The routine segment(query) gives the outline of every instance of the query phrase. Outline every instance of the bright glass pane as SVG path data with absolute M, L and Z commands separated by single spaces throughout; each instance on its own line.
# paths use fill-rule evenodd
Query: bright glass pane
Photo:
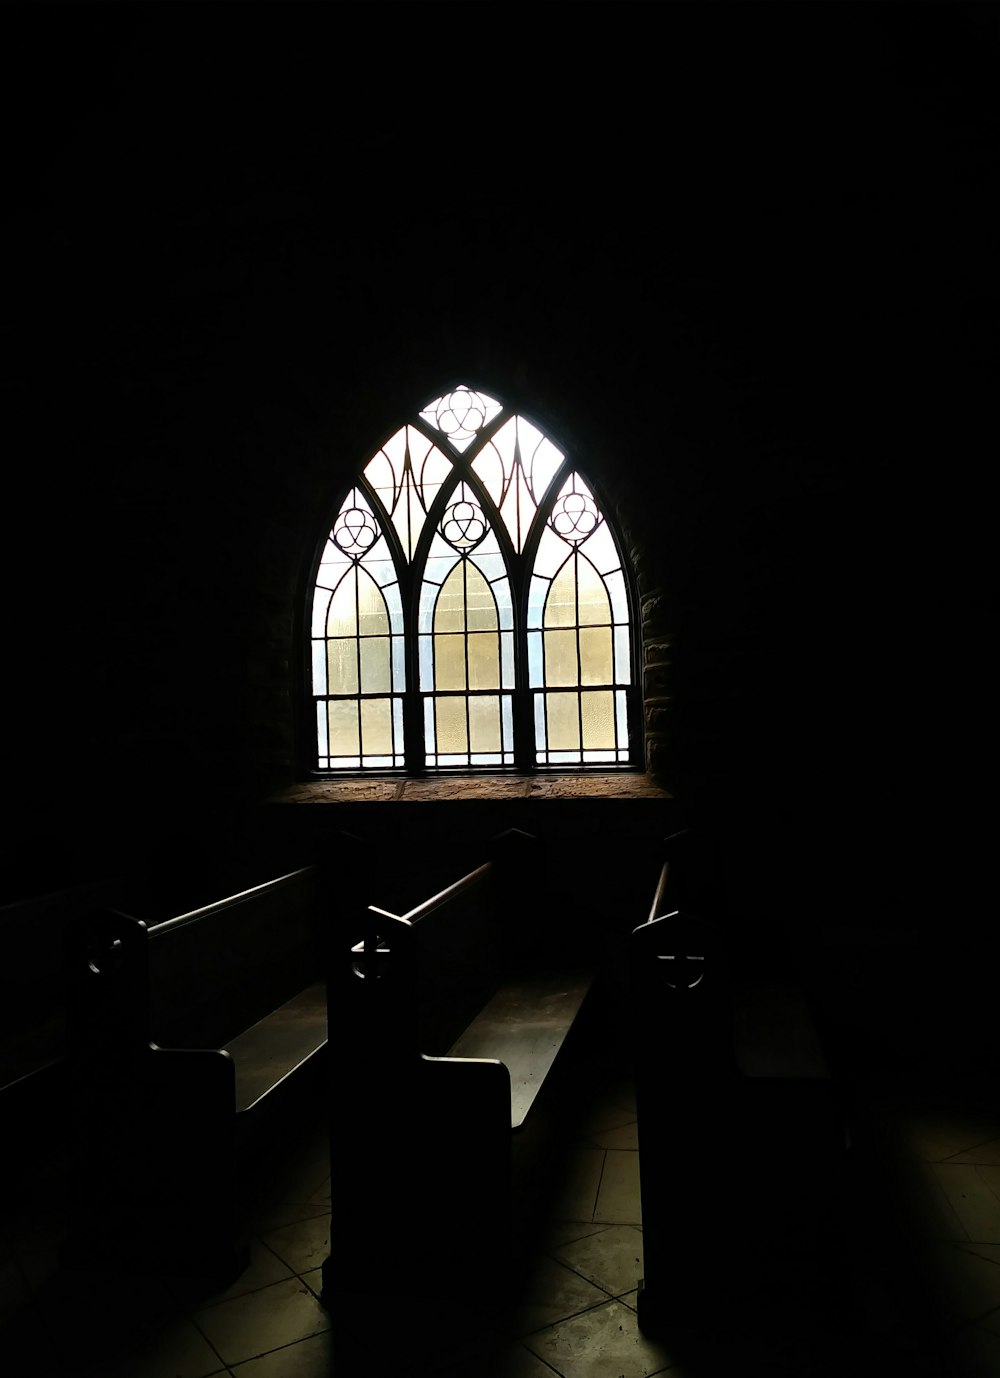
M 491 697 L 469 697 L 469 718 L 470 750 L 474 752 L 498 752 L 501 746 L 499 698 Z
M 434 686 L 433 661 L 433 641 L 431 636 L 422 634 L 419 638 L 419 681 L 420 689 L 424 691 L 432 691 Z
M 502 697 L 502 718 L 503 750 L 508 753 L 512 752 L 513 744 L 512 701 L 508 694 Z
M 325 648 L 325 642 L 317 639 L 312 641 L 312 692 L 317 695 L 325 695 L 327 691 L 327 670 Z
M 328 703 L 329 747 L 331 756 L 357 756 L 359 751 L 358 704 L 357 700 L 339 700 Z
M 583 748 L 588 749 L 613 749 L 616 745 L 615 734 L 614 695 L 611 690 L 585 692 L 581 696 L 583 735 Z
M 362 748 L 364 756 L 375 755 L 383 756 L 392 752 L 392 725 L 390 699 L 361 700 L 361 720 Z
M 465 637 L 458 633 L 434 635 L 434 688 L 438 690 L 462 690 L 466 688 Z
M 375 693 L 387 693 L 391 690 L 390 645 L 388 636 L 387 637 L 363 638 L 360 642 L 361 680 L 361 692 L 366 694 Z
M 466 561 L 467 584 L 466 589 L 466 610 L 467 626 L 470 631 L 480 631 L 496 629 L 498 624 L 496 603 L 490 586 L 472 561 Z
M 328 717 L 327 704 L 323 702 L 317 702 L 316 707 L 318 749 L 320 756 L 329 756 L 328 732 Z
M 494 633 L 473 633 L 468 636 L 468 660 L 469 688 L 474 689 L 500 688 L 499 641 L 498 634 Z
M 527 632 L 528 655 L 529 683 L 532 687 L 541 687 L 544 682 L 543 675 L 542 642 L 543 633 L 536 631 Z
M 527 622 L 528 628 L 539 628 L 542 624 L 542 617 L 546 596 L 550 585 L 548 580 L 533 575 L 530 582 Z
M 467 753 L 468 747 L 466 716 L 466 697 L 456 698 L 437 698 L 436 703 L 437 729 L 437 749 L 440 754 Z
M 614 632 L 615 682 L 621 684 L 631 684 L 631 667 L 629 630 L 627 626 L 615 626 Z
M 543 530 L 537 549 L 534 570 L 535 574 L 551 578 L 556 572 L 567 557 L 568 549 L 567 544 L 559 538 L 550 527 L 546 526 Z
M 575 630 L 548 630 L 544 633 L 545 645 L 545 683 L 546 687 L 559 686 L 571 686 L 579 683 L 579 675 L 577 657 L 577 635 Z
M 401 636 L 393 636 L 392 641 L 392 687 L 395 692 L 402 693 L 405 689 L 405 668 L 404 641 Z
M 327 660 L 329 683 L 328 692 L 334 694 L 354 694 L 358 692 L 358 641 L 354 638 L 347 639 L 339 638 L 327 642 Z
M 424 701 L 424 714 L 425 748 L 428 755 L 436 752 L 436 724 L 433 699 L 427 697 Z
M 600 573 L 605 574 L 620 567 L 621 563 L 613 537 L 606 522 L 602 522 L 580 547 Z
M 612 636 L 610 628 L 598 627 L 583 627 L 579 634 L 581 681 L 583 685 L 609 684 L 613 682 Z
M 548 742 L 550 750 L 577 750 L 580 745 L 580 726 L 577 694 L 546 694 L 548 730 Z
M 331 594 L 318 588 L 313 599 L 313 612 L 311 633 L 313 637 L 322 637 L 326 635 L 328 610 L 331 599 Z
M 511 689 L 515 687 L 515 678 L 513 644 L 513 634 L 509 632 L 503 632 L 500 637 L 501 645 L 502 675 L 501 683 L 503 688 Z
M 362 566 L 359 570 L 358 587 L 358 603 L 359 629 L 362 636 L 377 636 L 388 635 L 390 630 L 388 614 L 384 597 L 381 591 Z
M 545 627 L 573 626 L 577 625 L 576 600 L 575 556 L 570 556 L 551 583 L 544 613 L 544 623 Z
M 606 578 L 607 590 L 609 594 L 615 623 L 628 623 L 628 606 L 625 582 L 623 573 L 619 570 L 610 574 Z
M 579 621 L 581 625 L 611 624 L 611 604 L 601 576 L 585 556 L 578 554 L 576 557 L 579 606 Z
M 437 600 L 434 619 L 434 628 L 435 632 L 462 631 L 465 627 L 465 583 L 463 562 L 459 562 L 445 582 Z
M 545 696 L 540 693 L 534 695 L 534 716 L 536 749 L 540 752 L 544 752 L 547 743 L 545 713 Z
M 628 743 L 627 710 L 627 697 L 624 691 L 619 690 L 615 694 L 616 720 L 619 747 L 625 747 Z
M 355 567 L 346 572 L 331 599 L 327 621 L 326 632 L 328 636 L 352 636 L 357 634 L 357 572 Z

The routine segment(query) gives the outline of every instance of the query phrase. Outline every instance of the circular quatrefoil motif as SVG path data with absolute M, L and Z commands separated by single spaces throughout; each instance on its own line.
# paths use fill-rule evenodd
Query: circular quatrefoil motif
M 375 543 L 379 535 L 379 529 L 373 514 L 362 508 L 355 507 L 343 510 L 338 517 L 332 533 L 333 540 L 340 550 L 351 556 L 363 555 Z
M 475 502 L 463 499 L 452 503 L 445 511 L 440 529 L 442 536 L 455 548 L 462 551 L 469 550 L 479 543 L 486 534 L 487 526 L 486 519 L 481 507 Z
M 486 416 L 486 406 L 477 394 L 465 389 L 461 389 L 447 395 L 438 402 L 435 412 L 436 423 L 441 431 L 452 439 L 458 441 L 471 439 L 484 424 Z
M 601 519 L 597 506 L 589 495 L 578 492 L 570 492 L 560 497 L 553 506 L 550 523 L 554 530 L 567 541 L 573 544 L 578 544 L 584 540 L 595 530 Z

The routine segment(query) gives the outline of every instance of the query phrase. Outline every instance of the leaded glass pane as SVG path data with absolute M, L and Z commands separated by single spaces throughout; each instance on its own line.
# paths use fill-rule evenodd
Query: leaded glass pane
M 437 749 L 439 754 L 468 753 L 468 744 L 466 710 L 466 697 L 444 697 L 436 699 L 437 729 Z
M 314 639 L 311 644 L 312 654 L 312 679 L 313 693 L 317 695 L 325 695 L 327 691 L 326 657 L 324 653 L 324 642 L 318 639 Z
M 390 647 L 389 637 L 373 637 L 360 640 L 360 651 L 361 692 L 366 694 L 379 693 L 387 693 L 391 690 Z
M 352 695 L 358 693 L 358 641 L 354 638 L 338 638 L 327 641 L 327 658 L 329 689 L 325 691 L 337 695 L 343 694 Z
M 586 685 L 611 685 L 614 681 L 611 628 L 584 627 L 579 631 L 580 683 Z
M 574 557 L 577 569 L 578 620 L 581 625 L 606 625 L 611 623 L 611 604 L 603 580 L 594 567 L 582 554 L 577 553 Z
M 548 731 L 548 744 L 550 750 L 579 750 L 580 743 L 579 694 L 552 693 L 545 695 Z
M 467 687 L 466 678 L 465 639 L 463 635 L 454 633 L 435 634 L 433 641 L 434 661 L 433 687 L 439 690 L 463 690 Z
M 498 628 L 497 606 L 491 588 L 472 560 L 467 560 L 465 564 L 467 574 L 466 597 L 466 623 L 469 631 L 480 631 Z
M 392 753 L 392 722 L 389 698 L 382 699 L 361 699 L 361 730 L 363 754 L 367 756 L 384 756 Z
M 469 719 L 470 751 L 475 752 L 499 752 L 501 747 L 500 726 L 499 699 L 493 696 L 472 696 L 469 700 Z
M 353 568 L 344 575 L 330 601 L 326 630 L 327 637 L 356 636 L 358 627 L 357 616 L 357 570 Z
M 434 619 L 434 632 L 465 631 L 465 562 L 459 562 L 443 585 L 437 600 Z
M 544 633 L 545 643 L 545 662 L 544 681 L 546 685 L 553 686 L 557 685 L 568 686 L 576 685 L 579 681 L 579 670 L 577 658 L 577 633 L 575 629 L 548 630 Z
M 571 555 L 550 585 L 548 596 L 545 604 L 544 623 L 546 627 L 573 626 L 577 624 L 576 594 L 576 575 L 575 558 Z
M 359 734 L 359 707 L 357 699 L 329 700 L 328 707 L 329 735 L 329 751 L 331 756 L 357 757 L 360 753 Z
M 500 688 L 499 639 L 496 633 L 475 633 L 468 636 L 468 661 L 469 689 L 496 689 Z
M 582 736 L 584 749 L 613 749 L 615 744 L 614 696 L 611 691 L 590 691 L 581 694 Z

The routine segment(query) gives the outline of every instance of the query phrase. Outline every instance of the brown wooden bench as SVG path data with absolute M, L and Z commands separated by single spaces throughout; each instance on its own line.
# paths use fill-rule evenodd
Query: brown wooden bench
M 315 1083 L 328 1038 L 324 956 L 326 909 L 320 869 L 310 865 L 152 926 L 119 911 L 97 911 L 74 925 L 70 935 L 69 1043 L 71 1159 L 69 1232 L 61 1255 L 65 1266 L 199 1274 L 222 1280 L 236 1276 L 248 1260 L 241 1217 L 241 1166 L 263 1130 L 285 1134 L 284 1118 L 304 1083 Z
M 635 1022 L 635 1062 L 644 1268 L 638 1295 L 639 1326 L 651 1336 L 717 1320 L 720 1305 L 735 1309 L 763 1283 L 772 1254 L 795 1247 L 803 1232 L 826 1230 L 835 1211 L 847 1143 L 841 1098 L 805 992 L 791 967 L 776 953 L 750 965 L 734 956 L 735 942 L 723 924 L 672 908 L 672 860 L 684 850 L 685 834 L 667 839 L 648 919 L 630 934 L 630 983 Z M 717 1251 L 720 1239 L 726 1240 L 724 1270 Z
M 585 955 L 554 951 L 547 934 L 535 839 L 513 830 L 495 841 L 494 857 L 401 916 L 371 906 L 358 921 L 358 942 L 345 941 L 329 974 L 331 1037 L 335 1018 L 339 1034 L 331 1053 L 331 1175 L 334 1187 L 331 1252 L 323 1267 L 323 1302 L 332 1307 L 344 1293 L 454 1295 L 470 1287 L 486 1301 L 491 1285 L 503 1285 L 525 1206 L 544 1174 L 554 1111 L 595 978 Z

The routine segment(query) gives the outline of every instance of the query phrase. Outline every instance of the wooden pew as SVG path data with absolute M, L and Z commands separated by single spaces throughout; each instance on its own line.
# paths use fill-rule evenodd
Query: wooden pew
M 202 1275 L 222 1282 L 237 1276 L 249 1258 L 240 1213 L 240 1168 L 260 1134 L 286 1132 L 281 1119 L 298 1093 L 318 1076 L 327 1041 L 324 965 L 325 889 L 318 866 L 308 866 L 153 926 L 121 912 L 99 910 L 72 927 L 70 938 L 70 1076 L 71 1176 L 68 1235 L 62 1253 L 63 1266 Z
M 0 943 L 5 957 L 0 967 L 0 1122 L 17 1128 L 4 1134 L 0 1146 L 0 1172 L 5 1183 L 19 1179 L 25 1165 L 37 1162 L 40 1155 L 50 1156 L 64 1126 L 59 1108 L 66 1094 L 65 1062 L 67 985 L 65 963 L 60 959 L 68 929 L 95 908 L 113 901 L 119 886 L 118 880 L 104 880 L 45 890 L 27 894 L 0 909 Z
M 834 1226 L 846 1157 L 846 1127 L 840 1095 L 802 988 L 780 959 L 749 965 L 733 957 L 736 945 L 724 925 L 672 908 L 672 858 L 683 852 L 689 837 L 683 833 L 667 840 L 648 919 L 630 934 L 630 981 L 635 1023 L 635 1060 L 644 1268 L 637 1303 L 640 1328 L 651 1336 L 711 1325 L 759 1295 L 776 1264 Z
M 334 1189 L 331 1252 L 323 1268 L 323 1301 L 332 1310 L 345 1295 L 456 1296 L 471 1290 L 487 1305 L 496 1302 L 490 1290 L 506 1282 L 522 1208 L 545 1171 L 553 1115 L 572 1060 L 567 1052 L 581 1028 L 595 980 L 593 967 L 549 941 L 534 839 L 514 830 L 497 839 L 492 858 L 401 916 L 371 906 L 359 919 L 356 944 L 346 940 L 333 958 L 329 978 L 331 1032 L 338 1028 L 338 1044 L 330 1049 L 331 1173 Z

